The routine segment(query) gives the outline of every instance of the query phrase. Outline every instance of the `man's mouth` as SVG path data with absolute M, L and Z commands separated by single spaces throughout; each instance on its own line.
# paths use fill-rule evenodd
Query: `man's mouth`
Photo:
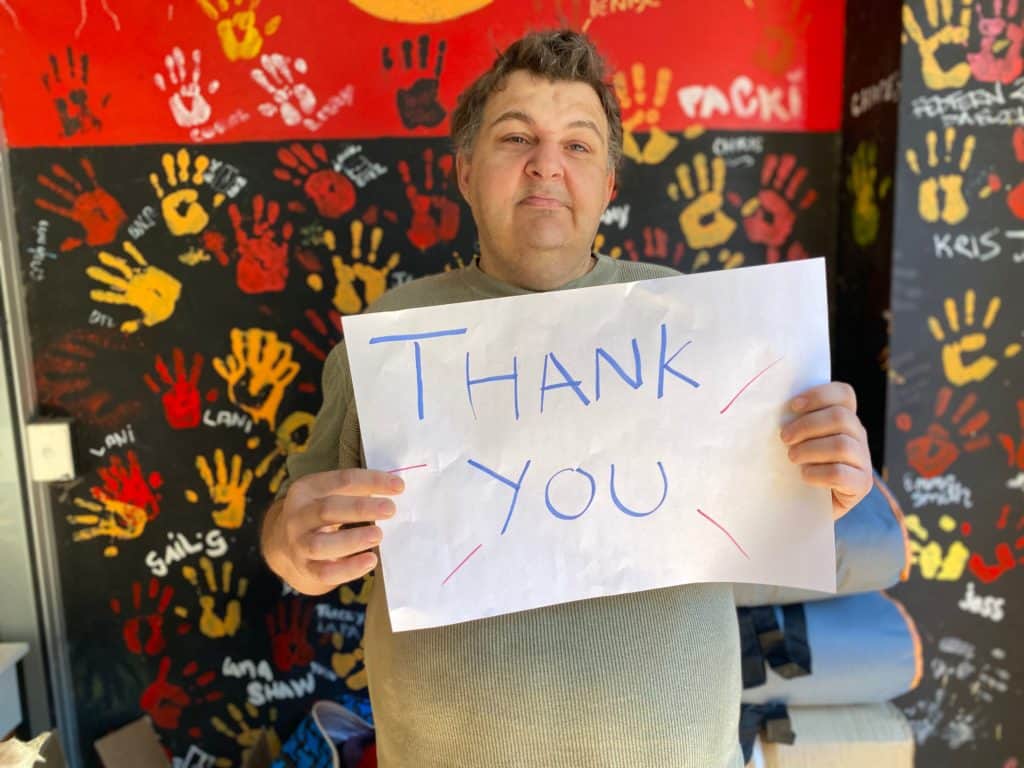
M 531 195 L 520 200 L 521 204 L 533 207 L 554 209 L 566 207 L 568 206 L 558 198 L 542 195 Z

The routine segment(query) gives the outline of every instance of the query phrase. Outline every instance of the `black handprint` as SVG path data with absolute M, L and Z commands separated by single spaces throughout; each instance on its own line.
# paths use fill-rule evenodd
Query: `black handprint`
M 431 76 L 420 76 L 407 88 L 399 88 L 396 94 L 396 101 L 400 117 L 405 127 L 410 129 L 420 126 L 432 127 L 441 123 L 446 115 L 446 111 L 438 100 L 438 89 L 447 43 L 442 39 L 437 45 L 436 58 Z M 417 38 L 418 58 L 418 69 L 414 71 L 413 54 L 413 41 L 408 39 L 401 43 L 402 55 L 405 71 L 413 76 L 429 71 L 430 36 L 425 34 Z M 382 49 L 382 62 L 385 70 L 391 70 L 394 66 L 389 46 Z
M 89 55 L 82 54 L 76 63 L 76 58 L 70 46 L 66 48 L 66 72 L 62 77 L 61 66 L 56 54 L 50 54 L 49 59 L 51 71 L 42 75 L 41 79 L 47 91 L 51 94 L 61 122 L 64 136 L 68 137 L 93 130 L 98 130 L 103 126 L 101 121 L 88 105 Z M 111 96 L 108 92 L 100 102 L 100 107 L 105 108 Z

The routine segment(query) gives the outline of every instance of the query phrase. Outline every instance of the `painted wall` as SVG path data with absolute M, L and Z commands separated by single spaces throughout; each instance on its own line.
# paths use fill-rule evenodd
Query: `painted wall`
M 893 222 L 893 193 L 900 90 L 900 8 L 888 0 L 861 0 L 846 7 L 842 173 L 839 189 L 840 212 L 836 277 L 834 377 L 852 383 L 857 391 L 859 416 L 867 429 L 873 462 L 880 471 L 884 463 L 885 409 L 889 331 L 888 320 Z
M 299 6 L 276 0 L 65 0 L 45 4 L 0 0 L 0 84 L 13 171 L 19 272 L 26 299 L 40 412 L 74 416 L 81 477 L 51 492 L 83 755 L 96 737 L 148 711 L 172 756 L 238 764 L 259 725 L 286 736 L 314 698 L 334 698 L 367 713 L 360 630 L 369 584 L 351 584 L 315 600 L 292 595 L 262 567 L 256 548 L 256 521 L 280 483 L 285 454 L 302 449 L 320 397 L 319 371 L 326 352 L 342 335 L 343 319 L 397 283 L 468 262 L 476 241 L 467 207 L 456 197 L 446 132 L 455 97 L 498 50 L 529 29 L 565 23 L 588 30 L 611 61 L 628 131 L 619 189 L 599 232 L 599 247 L 617 257 L 665 262 L 688 272 L 835 253 L 841 101 L 843 4 L 827 0 L 728 0 L 714 5 L 644 0 L 591 0 L 590 4 L 467 0 L 436 2 L 312 0 Z
M 1018 0 L 975 3 L 914 0 L 903 5 L 902 82 L 895 196 L 889 407 L 886 457 L 890 483 L 908 515 L 914 564 L 909 581 L 896 591 L 918 621 L 925 647 L 926 669 L 924 683 L 901 703 L 918 737 L 918 765 L 1016 766 L 1024 751 L 1024 735 L 1018 725 L 1024 658 L 1017 640 L 1024 626 L 1019 610 L 1022 581 L 1024 510 L 1024 356 L 1020 355 L 1024 320 L 1020 298 L 1024 277 L 1024 231 L 1020 163 L 1024 161 L 1024 32 Z

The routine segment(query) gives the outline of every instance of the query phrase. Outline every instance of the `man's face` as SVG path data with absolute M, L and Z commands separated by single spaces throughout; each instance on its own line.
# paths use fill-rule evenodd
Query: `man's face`
M 586 83 L 563 81 L 552 82 L 521 70 L 508 76 L 503 89 L 489 96 L 471 154 L 458 154 L 458 178 L 460 189 L 471 208 L 479 236 L 483 271 L 518 286 L 539 290 L 557 287 L 591 269 L 591 245 L 614 186 L 614 172 L 608 168 L 608 123 L 596 92 Z

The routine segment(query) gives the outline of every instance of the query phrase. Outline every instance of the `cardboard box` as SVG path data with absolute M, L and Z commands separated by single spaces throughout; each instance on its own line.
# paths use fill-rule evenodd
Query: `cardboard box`
M 11 733 L 21 724 L 23 715 L 21 708 L 21 696 L 18 678 L 17 664 L 28 652 L 29 648 L 28 643 L 0 643 L 0 739 Z
M 94 745 L 105 768 L 170 768 L 170 763 L 148 716 L 145 716 L 97 740 Z
M 763 768 L 845 768 L 867 766 L 874 768 L 914 768 L 914 740 L 912 730 L 902 713 L 890 703 L 863 705 L 824 707 L 788 707 L 789 716 L 796 739 L 794 744 L 788 745 L 763 742 L 759 745 Z

